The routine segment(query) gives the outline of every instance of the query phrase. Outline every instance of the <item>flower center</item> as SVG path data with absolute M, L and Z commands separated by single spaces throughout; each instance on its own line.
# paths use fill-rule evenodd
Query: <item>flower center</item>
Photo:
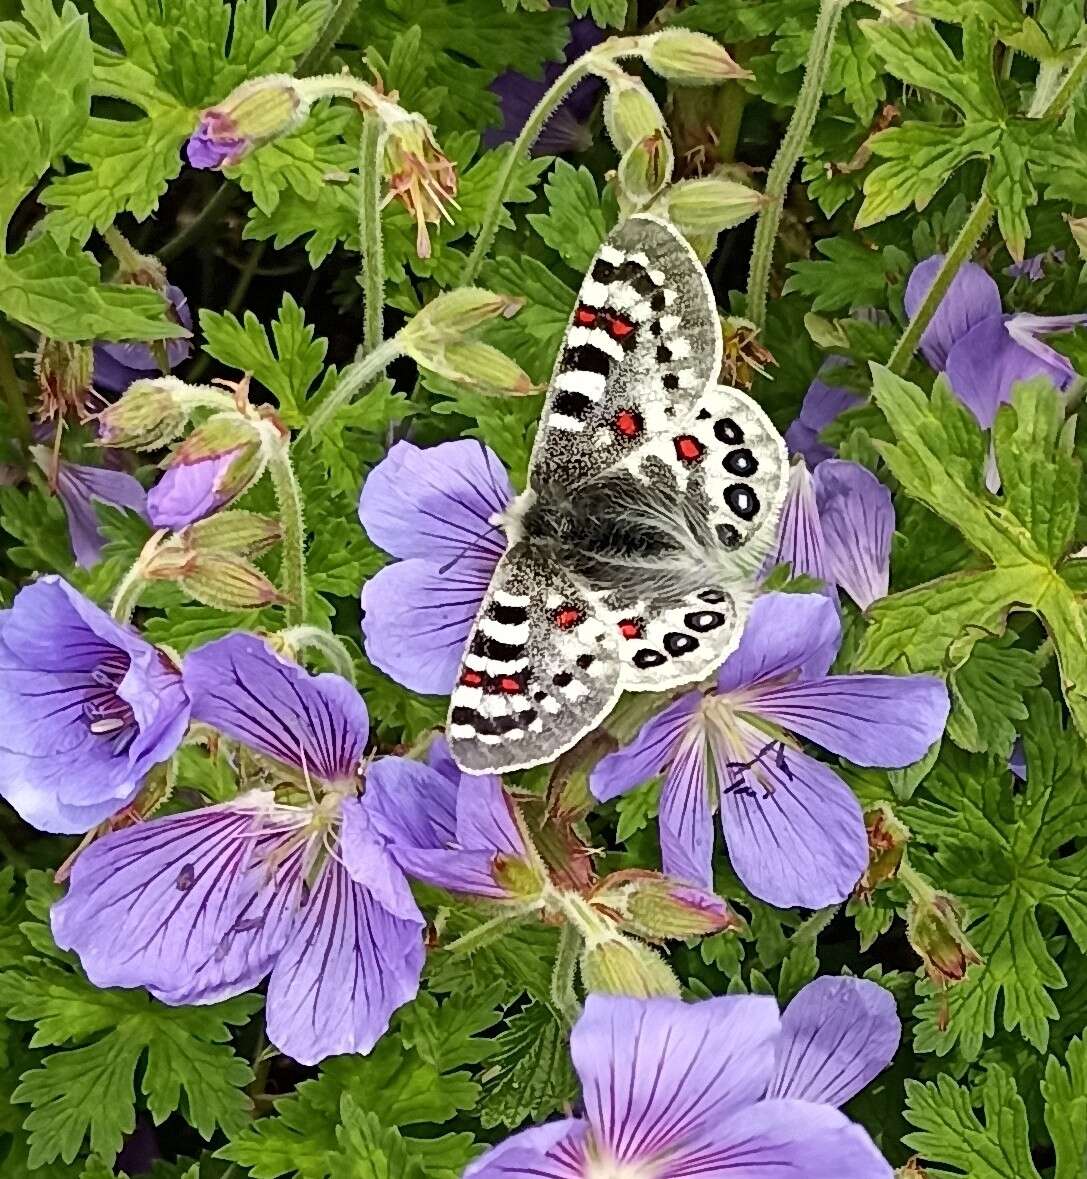
M 622 1162 L 606 1158 L 589 1158 L 585 1179 L 658 1179 L 656 1171 L 651 1164 L 643 1161 L 635 1162 Z
M 718 784 L 722 793 L 736 792 L 751 796 L 758 795 L 757 786 L 766 797 L 774 792 L 774 783 L 769 772 L 772 767 L 787 778 L 793 777 L 787 762 L 787 745 L 772 732 L 763 733 L 747 719 L 740 716 L 744 702 L 743 694 L 731 695 L 710 694 L 704 698 L 701 708 L 702 731 L 715 755 L 714 760 L 722 780 Z
M 91 673 L 91 685 L 83 702 L 83 714 L 91 733 L 109 739 L 114 753 L 124 753 L 138 732 L 132 708 L 117 692 L 130 666 L 130 656 L 116 650 L 102 660 Z

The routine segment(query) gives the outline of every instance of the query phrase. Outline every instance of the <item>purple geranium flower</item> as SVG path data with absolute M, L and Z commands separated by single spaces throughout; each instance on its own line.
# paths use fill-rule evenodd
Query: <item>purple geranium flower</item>
M 361 493 L 358 515 L 371 540 L 399 560 L 381 570 L 362 587 L 363 627 L 366 655 L 375 666 L 412 691 L 442 695 L 451 693 L 471 627 L 495 569 L 505 549 L 505 536 L 493 518 L 507 508 L 515 494 L 500 460 L 490 449 L 473 440 L 458 440 L 423 450 L 407 442 L 398 442 L 369 474 Z
M 94 502 L 130 509 L 147 519 L 147 495 L 140 483 L 129 473 L 71 463 L 62 459 L 56 464 L 55 488 L 66 513 L 71 543 L 78 565 L 88 569 L 97 563 L 105 542 L 100 530 Z
M 433 741 L 425 763 L 396 758 L 383 758 L 373 765 L 367 775 L 367 797 L 375 825 L 387 840 L 393 856 L 405 871 L 428 883 L 453 891 L 498 900 L 522 900 L 539 893 L 547 878 L 528 842 L 513 806 L 497 775 L 466 775 L 455 765 L 443 738 Z
M 190 707 L 180 672 L 164 653 L 142 639 L 130 626 L 120 624 L 57 576 L 46 576 L 19 592 L 11 609 L 0 614 L 0 793 L 30 825 L 49 832 L 81 833 L 95 827 L 131 801 L 140 789 L 145 773 L 174 754 L 187 728 Z
M 822 1175 L 836 1179 L 891 1179 L 892 1171 L 864 1130 L 836 1108 L 867 1085 L 891 1061 L 902 1033 L 892 997 L 875 983 L 845 977 L 817 979 L 802 990 L 781 1016 L 772 997 L 726 996 L 689 1004 L 673 999 L 590 995 L 571 1036 L 571 1053 L 583 1090 L 584 1113 L 517 1133 L 466 1168 L 465 1179 L 742 1179 L 783 1179 Z
M 143 343 L 99 343 L 94 346 L 94 362 L 93 379 L 95 387 L 115 392 L 123 392 L 134 380 L 159 376 L 163 371 L 159 362 L 149 346 Z M 193 321 L 186 297 L 178 287 L 168 283 L 164 292 L 169 304 L 169 317 L 191 332 Z M 181 338 L 164 341 L 168 372 L 180 364 L 191 352 L 191 338 Z
M 922 336 L 919 349 L 935 370 L 945 372 L 952 390 L 986 429 L 993 425 L 999 405 L 1010 402 L 1013 384 L 1040 376 L 1049 379 L 1058 390 L 1064 391 L 1076 375 L 1070 362 L 1042 339 L 1045 334 L 1063 331 L 1087 322 L 1087 315 L 1039 316 L 1028 314 L 1004 315 L 996 282 L 979 266 L 968 262 L 960 268 Z M 911 318 L 916 314 L 944 259 L 940 254 L 920 262 L 910 275 L 905 295 L 905 310 Z
M 941 734 L 950 708 L 945 684 L 933 677 L 861 674 L 832 676 L 828 673 L 842 639 L 836 606 L 823 596 L 770 593 L 756 601 L 737 649 L 721 666 L 715 691 L 689 691 L 652 718 L 628 746 L 601 759 L 589 783 L 597 798 L 607 801 L 666 771 L 658 821 L 665 872 L 710 888 L 713 839 L 711 788 L 716 781 L 725 839 L 734 870 L 752 894 L 775 905 L 817 908 L 846 898 L 869 861 L 862 811 L 850 789 L 831 768 L 802 751 L 790 733 L 796 733 L 862 766 L 900 767 L 918 760 Z
M 846 591 L 862 610 L 888 592 L 890 548 L 896 518 L 889 490 L 868 470 L 856 463 L 834 459 L 822 460 L 812 474 L 802 459 L 796 459 L 792 467 L 775 549 L 766 563 L 768 569 L 787 561 L 794 576 L 805 575 L 820 579 L 830 587 L 837 585 Z
M 165 471 L 147 496 L 147 511 L 152 524 L 157 528 L 181 529 L 222 509 L 251 485 L 251 481 L 243 482 L 240 488 L 231 484 L 228 477 L 235 462 L 246 448 L 239 447 L 189 461 L 174 461 Z
M 226 804 L 159 819 L 109 834 L 76 859 L 67 896 L 51 910 L 56 943 L 77 953 L 90 979 L 98 986 L 144 987 L 169 1004 L 209 1003 L 250 989 L 269 975 L 267 1006 L 268 1037 L 286 1054 L 307 1065 L 339 1053 L 368 1052 L 386 1029 L 393 1011 L 415 995 L 424 955 L 422 918 L 402 873 L 376 828 L 368 795 L 359 797 L 360 761 L 369 731 L 364 701 L 346 680 L 331 674 L 314 675 L 279 657 L 255 635 L 234 634 L 191 652 L 185 663 L 185 680 L 193 699 L 193 716 L 278 763 L 283 782 L 277 790 L 253 790 Z
M 786 431 L 785 438 L 791 454 L 802 456 L 813 469 L 821 462 L 834 456 L 834 451 L 819 439 L 820 433 L 843 413 L 861 401 L 859 394 L 833 384 L 828 378 L 832 378 L 834 370 L 848 363 L 844 357 L 831 356 L 826 359 L 806 392 L 799 414 Z
M 186 157 L 191 166 L 200 169 L 215 169 L 239 162 L 253 148 L 253 143 L 248 137 L 238 134 L 233 120 L 223 113 L 213 108 L 202 112 L 198 125 L 186 145 Z

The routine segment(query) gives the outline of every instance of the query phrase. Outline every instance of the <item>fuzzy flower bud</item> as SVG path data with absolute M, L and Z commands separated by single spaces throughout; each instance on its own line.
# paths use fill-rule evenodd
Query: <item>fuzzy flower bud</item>
M 678 980 L 659 954 L 641 943 L 617 935 L 586 946 L 581 958 L 581 975 L 587 991 L 624 995 L 640 998 L 663 996 L 678 998 L 680 993 Z
M 883 804 L 865 813 L 864 818 L 868 836 L 869 854 L 869 864 L 858 886 L 858 895 L 866 899 L 878 885 L 892 879 L 897 875 L 910 835 L 908 828 L 897 820 L 889 806 Z
M 606 73 L 608 89 L 603 106 L 605 125 L 609 136 L 618 151 L 623 154 L 655 134 L 668 136 L 665 120 L 654 98 L 641 80 L 615 68 Z
M 413 321 L 420 329 L 425 326 L 437 331 L 455 335 L 471 331 L 496 318 L 510 318 L 522 307 L 524 300 L 476 287 L 466 287 L 443 293 L 426 305 L 418 314 Z
M 671 142 L 668 136 L 658 131 L 632 146 L 623 156 L 618 169 L 618 178 L 620 194 L 636 206 L 643 206 L 658 194 L 671 177 L 674 164 L 674 154 Z
M 708 890 L 672 879 L 652 871 L 628 870 L 606 876 L 592 897 L 593 904 L 612 913 L 622 929 L 641 937 L 656 941 L 707 936 L 724 930 L 739 931 L 747 927 L 724 901 Z
M 38 417 L 44 421 L 71 416 L 83 421 L 88 415 L 87 406 L 92 394 L 93 353 L 90 347 L 84 343 L 68 342 L 42 337 L 35 359 L 35 371 L 39 392 Z
M 202 111 L 198 125 L 187 146 L 187 157 L 192 166 L 204 169 L 235 165 L 261 144 L 290 133 L 303 123 L 309 112 L 310 104 L 293 79 L 286 75 L 269 75 L 244 82 L 221 102 Z
M 182 589 L 199 602 L 217 609 L 249 609 L 282 602 L 283 598 L 277 589 L 257 567 L 244 559 L 227 553 L 210 551 L 193 553 L 178 581 Z
M 256 556 L 271 549 L 281 538 L 281 523 L 274 518 L 243 510 L 227 510 L 191 524 L 188 534 L 188 544 L 196 551 L 232 553 L 239 556 Z
M 479 341 L 462 341 L 446 345 L 439 353 L 419 362 L 439 375 L 474 388 L 482 392 L 515 395 L 525 395 L 540 391 L 528 375 L 512 360 L 496 348 Z
M 190 409 L 186 402 L 185 392 L 189 387 L 175 377 L 140 379 L 131 383 L 120 399 L 100 412 L 97 418 L 101 443 L 107 446 L 141 450 L 156 449 L 173 441 L 184 429 L 190 415 Z
M 706 34 L 674 27 L 638 39 L 643 58 L 654 71 L 668 80 L 686 85 L 715 85 L 731 79 L 751 79 L 753 74 L 739 65 L 718 42 Z
M 684 233 L 694 234 L 715 233 L 734 227 L 758 212 L 767 201 L 762 193 L 744 184 L 717 176 L 708 177 L 682 181 L 672 186 L 667 195 L 669 216 Z
M 971 945 L 961 927 L 962 915 L 961 907 L 955 899 L 947 894 L 934 891 L 924 896 L 913 896 L 907 912 L 907 931 L 910 942 L 919 955 L 932 982 L 940 986 L 962 981 L 971 965 L 981 964 L 982 960 Z

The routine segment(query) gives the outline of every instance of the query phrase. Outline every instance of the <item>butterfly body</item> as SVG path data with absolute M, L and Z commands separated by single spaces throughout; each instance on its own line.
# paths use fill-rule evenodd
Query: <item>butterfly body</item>
M 771 544 L 788 472 L 784 444 L 764 412 L 742 392 L 714 384 L 721 361 L 721 329 L 708 279 L 695 254 L 673 227 L 652 217 L 633 217 L 618 227 L 597 254 L 582 287 L 556 366 L 530 463 L 528 487 L 499 518 L 508 542 L 472 631 L 450 707 L 448 734 L 454 758 L 470 772 L 498 772 L 549 762 L 602 719 L 622 691 L 660 690 L 703 679 L 738 643 L 757 572 Z

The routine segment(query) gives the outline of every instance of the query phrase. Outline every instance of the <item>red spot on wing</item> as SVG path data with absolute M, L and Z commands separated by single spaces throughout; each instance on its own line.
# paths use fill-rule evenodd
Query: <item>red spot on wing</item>
M 622 340 L 629 336 L 635 329 L 635 323 L 619 313 L 605 312 L 604 314 L 606 329 L 611 336 L 618 340 Z
M 519 678 L 512 676 L 502 676 L 499 680 L 499 687 L 502 692 L 510 694 L 517 693 L 522 690 L 522 684 Z
M 584 305 L 580 305 L 576 308 L 574 320 L 576 324 L 582 326 L 594 326 L 597 321 L 598 315 L 597 311 Z
M 674 438 L 674 444 L 678 458 L 685 463 L 696 463 L 702 458 L 705 451 L 703 444 L 696 438 L 690 435 L 682 435 Z
M 618 622 L 618 627 L 621 634 L 625 639 L 635 639 L 643 637 L 644 633 L 644 627 L 641 621 L 637 619 L 625 619 Z
M 562 630 L 568 630 L 579 624 L 584 618 L 584 612 L 578 607 L 571 605 L 563 605 L 556 610 L 552 616 L 555 626 Z
M 613 425 L 615 429 L 622 437 L 630 439 L 637 438 L 642 432 L 644 424 L 641 414 L 633 409 L 623 409 L 617 412 L 613 420 Z
M 462 675 L 460 681 L 462 685 L 473 687 L 480 686 L 483 682 L 483 677 L 481 673 L 474 670 L 468 669 Z

